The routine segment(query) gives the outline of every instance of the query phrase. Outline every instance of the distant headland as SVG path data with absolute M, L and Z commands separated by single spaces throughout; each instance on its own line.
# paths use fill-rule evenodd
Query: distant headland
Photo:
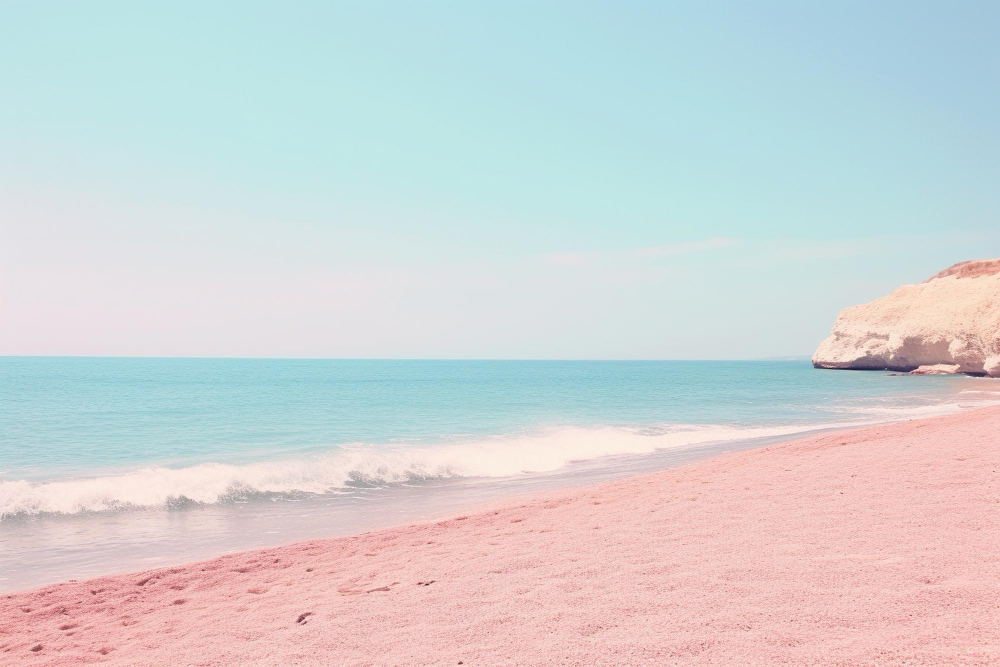
M 917 285 L 903 285 L 888 295 L 869 303 L 848 307 L 840 312 L 830 336 L 821 343 L 812 358 L 813 365 L 818 368 L 872 370 L 886 370 L 923 373 L 960 373 L 1000 377 L 1000 259 L 961 261 Z

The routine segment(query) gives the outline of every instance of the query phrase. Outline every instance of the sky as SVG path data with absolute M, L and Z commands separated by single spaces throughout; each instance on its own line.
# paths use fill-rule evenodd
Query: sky
M 705 359 L 811 354 L 842 307 L 876 298 L 904 283 L 920 282 L 955 261 L 1000 255 L 1000 4 L 993 2 L 434 2 L 48 2 L 5 0 L 0 5 L 0 354 L 282 357 Z

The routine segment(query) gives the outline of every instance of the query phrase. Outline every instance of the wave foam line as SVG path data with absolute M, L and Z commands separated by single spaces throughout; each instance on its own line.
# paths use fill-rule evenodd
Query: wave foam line
M 765 428 L 739 428 L 719 426 L 679 425 L 654 429 L 598 428 L 564 428 L 539 434 L 516 437 L 498 437 L 462 443 L 421 446 L 352 445 L 301 459 L 266 461 L 239 465 L 206 463 L 183 468 L 150 467 L 126 473 L 86 479 L 69 479 L 35 482 L 24 480 L 0 481 L 0 519 L 45 513 L 68 514 L 135 508 L 165 507 L 172 503 L 187 501 L 209 504 L 261 494 L 337 492 L 353 484 L 379 485 L 455 477 L 503 478 L 526 473 L 553 472 L 573 462 L 613 455 L 652 453 L 656 450 L 719 442 L 788 435 L 845 424 L 820 424 Z
M 961 402 L 943 403 L 915 406 L 898 406 L 886 407 L 870 406 L 830 408 L 835 411 L 843 413 L 853 413 L 884 421 L 892 421 L 950 415 L 972 408 L 1000 405 L 1000 401 L 980 399 L 969 402 Z

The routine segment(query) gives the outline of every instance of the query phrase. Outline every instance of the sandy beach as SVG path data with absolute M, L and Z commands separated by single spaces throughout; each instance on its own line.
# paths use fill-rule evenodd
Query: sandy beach
M 359 535 L 236 554 L 179 567 L 60 584 L 0 598 L 0 662 L 24 664 L 114 663 L 119 664 L 558 664 L 1000 664 L 1000 407 L 950 416 L 833 433 L 750 451 L 726 454 L 674 469 L 594 486 L 522 497 L 470 515 Z

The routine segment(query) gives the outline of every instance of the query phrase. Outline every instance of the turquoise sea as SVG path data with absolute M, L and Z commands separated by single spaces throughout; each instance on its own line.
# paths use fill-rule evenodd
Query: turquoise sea
M 949 413 L 996 399 L 993 381 L 961 377 L 915 377 L 876 372 L 820 371 L 805 361 L 488 361 L 189 359 L 8 357 L 0 362 L 0 588 L 18 588 L 68 578 L 157 565 L 242 548 L 345 533 L 445 514 L 495 497 L 526 490 L 593 481 L 675 465 L 697 456 L 756 445 L 810 431 Z

